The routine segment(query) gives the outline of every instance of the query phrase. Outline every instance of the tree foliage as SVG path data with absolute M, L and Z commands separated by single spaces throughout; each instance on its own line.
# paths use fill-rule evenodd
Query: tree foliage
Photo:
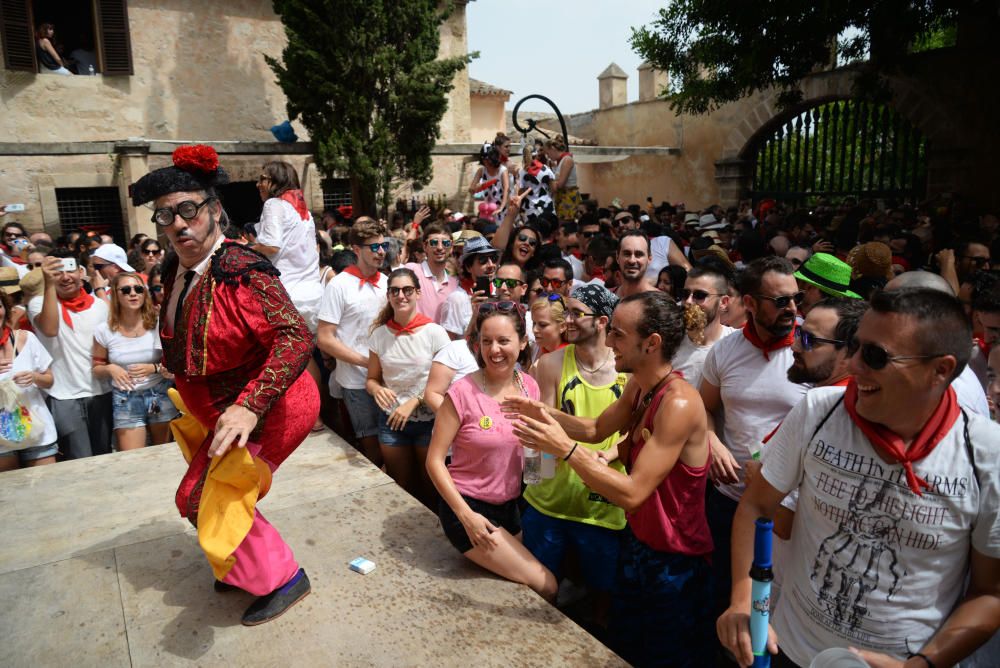
M 961 13 L 992 3 L 977 3 L 972 0 L 845 0 L 810 3 L 799 0 L 774 0 L 765 3 L 721 2 L 714 0 L 673 0 L 650 26 L 632 29 L 631 44 L 634 50 L 659 69 L 669 72 L 677 87 L 670 101 L 677 112 L 701 113 L 775 85 L 782 91 L 781 101 L 786 104 L 802 98 L 795 83 L 818 67 L 831 63 L 835 44 L 844 60 L 866 60 L 857 84 L 869 94 L 880 90 L 884 75 L 899 70 L 913 46 L 933 43 L 932 37 L 953 28 Z
M 438 59 L 439 29 L 453 7 L 434 0 L 273 0 L 274 9 L 283 22 L 288 42 L 279 59 L 265 57 L 286 97 L 290 119 L 301 118 L 315 146 L 315 160 L 322 174 L 347 173 L 356 192 L 355 211 L 374 214 L 376 199 L 386 204 L 392 184 L 405 179 L 424 186 L 432 177 L 431 151 L 440 135 L 439 124 L 447 108 L 453 78 L 475 55 Z

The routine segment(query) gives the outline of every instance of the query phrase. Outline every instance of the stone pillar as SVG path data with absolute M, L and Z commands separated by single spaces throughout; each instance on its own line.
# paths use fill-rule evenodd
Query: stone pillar
M 627 82 L 628 76 L 616 63 L 612 63 L 598 76 L 599 86 L 599 108 L 604 109 L 627 104 Z
M 127 233 L 126 238 L 130 238 L 137 233 L 143 233 L 152 238 L 159 238 L 160 230 L 151 220 L 151 211 L 145 207 L 132 207 L 131 200 L 128 190 L 130 185 L 149 172 L 148 162 L 149 150 L 149 143 L 142 141 L 123 141 L 115 144 L 115 150 L 117 165 L 115 176 L 117 180 L 122 210 L 125 214 L 125 222 Z
M 715 163 L 716 170 L 715 177 L 719 190 L 719 204 L 724 207 L 736 206 L 750 190 L 752 173 L 752 162 L 745 160 L 737 159 L 720 160 Z
M 643 102 L 656 100 L 665 90 L 669 84 L 669 74 L 664 71 L 656 69 L 649 62 L 645 62 L 638 67 L 639 87 L 639 101 Z

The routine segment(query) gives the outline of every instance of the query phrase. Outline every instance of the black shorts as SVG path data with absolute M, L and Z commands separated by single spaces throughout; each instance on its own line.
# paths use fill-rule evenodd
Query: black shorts
M 510 500 L 501 504 L 493 504 L 462 495 L 462 497 L 473 511 L 483 516 L 495 526 L 503 528 L 512 535 L 518 535 L 521 531 L 521 522 L 517 499 Z M 464 554 L 474 547 L 469 538 L 464 526 L 446 502 L 442 499 L 439 503 L 438 513 L 444 533 L 453 546 L 460 552 Z

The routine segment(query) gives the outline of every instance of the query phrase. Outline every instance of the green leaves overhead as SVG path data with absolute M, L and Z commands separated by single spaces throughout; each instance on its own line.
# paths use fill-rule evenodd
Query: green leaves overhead
M 316 147 L 316 164 L 325 175 L 348 174 L 355 183 L 359 197 L 355 211 L 373 214 L 376 197 L 385 197 L 394 182 L 408 179 L 424 186 L 432 177 L 431 151 L 440 135 L 438 126 L 446 110 L 454 76 L 473 58 L 467 55 L 438 60 L 439 29 L 452 9 L 433 0 L 274 0 L 274 10 L 282 18 L 288 42 L 280 60 L 265 56 L 287 98 L 289 118 L 303 121 Z

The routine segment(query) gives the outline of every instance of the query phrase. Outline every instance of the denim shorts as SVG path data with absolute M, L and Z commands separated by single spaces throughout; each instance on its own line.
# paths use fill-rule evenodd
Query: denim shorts
M 379 409 L 378 424 L 379 429 L 378 434 L 379 443 L 387 446 L 400 447 L 412 446 L 417 447 L 428 447 L 430 442 L 434 424 L 434 420 L 419 421 L 407 420 L 402 430 L 392 430 L 387 423 L 388 416 L 386 412 Z
M 31 462 L 58 454 L 58 445 L 55 441 L 54 443 L 47 445 L 29 447 L 17 450 L 7 451 L 0 452 L 0 457 L 9 456 L 18 456 L 19 464 L 23 466 Z
M 172 385 L 171 381 L 165 379 L 153 387 L 141 390 L 125 391 L 112 389 L 113 413 L 113 425 L 115 429 L 137 428 L 152 424 L 168 422 L 178 417 L 179 413 L 168 396 L 167 391 Z
M 356 389 L 342 388 L 343 397 L 355 435 L 358 439 L 377 436 L 379 432 L 379 416 L 380 410 L 371 395 L 364 389 Z
M 586 584 L 597 591 L 608 592 L 614 591 L 622 531 L 571 520 L 552 517 L 540 512 L 529 504 L 522 514 L 523 541 L 526 548 L 559 579 L 562 574 L 562 563 L 569 548 L 575 548 Z

